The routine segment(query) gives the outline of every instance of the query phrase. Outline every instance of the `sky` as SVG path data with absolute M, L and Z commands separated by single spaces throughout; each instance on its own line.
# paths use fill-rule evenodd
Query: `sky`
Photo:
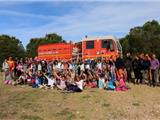
M 123 37 L 128 34 L 130 29 L 136 26 L 142 26 L 145 22 L 150 21 L 154 19 L 160 22 L 160 1 L 153 1 L 141 0 L 140 2 L 136 0 L 132 1 L 133 0 L 120 0 L 122 1 L 114 0 L 111 1 L 107 0 L 100 1 L 94 0 L 74 0 L 76 1 L 68 0 L 70 1 L 64 0 L 51 1 L 49 0 L 25 0 L 27 1 L 19 0 L 16 1 L 12 0 L 4 1 L 0 0 L 0 34 L 6 34 L 11 36 L 15 36 L 22 41 L 23 45 L 26 46 L 29 42 L 31 38 L 43 37 L 47 34 L 52 33 L 56 33 L 62 36 L 64 40 L 68 41 L 72 40 L 73 41 L 80 41 L 85 35 L 90 36 L 96 36 L 113 35 L 119 38 Z

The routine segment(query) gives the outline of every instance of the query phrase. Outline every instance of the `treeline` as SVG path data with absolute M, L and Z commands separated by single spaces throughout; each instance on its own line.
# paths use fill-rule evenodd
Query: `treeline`
M 7 35 L 0 35 L 0 66 L 1 66 L 4 60 L 5 59 L 9 57 L 10 56 L 15 58 L 16 57 L 22 57 L 26 55 L 25 50 L 23 46 L 21 41 L 15 37 L 11 37 Z
M 66 42 L 61 38 L 63 37 L 55 33 L 50 33 L 52 34 L 48 34 L 44 37 L 40 38 L 32 38 L 26 47 L 26 50 L 24 47 L 22 44 L 22 43 L 18 38 L 7 35 L 0 35 L 0 67 L 1 67 L 4 60 L 5 59 L 11 56 L 11 57 L 16 58 L 33 57 L 37 56 L 37 50 L 39 45 L 51 43 L 64 42 Z
M 123 52 L 125 54 L 129 52 L 133 54 L 142 53 L 140 52 L 147 53 L 155 53 L 159 58 L 160 56 L 160 25 L 158 21 L 154 20 L 146 22 L 143 26 L 138 26 L 131 29 L 130 28 L 130 32 L 125 37 L 120 39 L 120 42 L 122 46 Z M 26 47 L 26 50 L 23 46 L 22 43 L 18 38 L 6 35 L 0 35 L 0 66 L 1 66 L 4 59 L 9 57 L 10 56 L 15 58 L 16 57 L 33 57 L 37 56 L 37 50 L 38 46 L 44 44 L 61 42 L 65 42 L 61 36 L 55 33 L 50 33 L 52 34 L 47 34 L 47 35 L 41 38 L 31 38 L 30 41 Z
M 29 57 L 33 57 L 37 56 L 38 51 L 37 53 L 38 47 L 40 45 L 52 43 L 65 42 L 62 38 L 63 37 L 55 33 L 51 33 L 53 34 L 48 34 L 44 37 L 40 38 L 31 38 L 31 39 L 29 43 L 26 47 L 26 55 Z
M 143 26 L 138 26 L 131 29 L 130 30 L 129 34 L 125 36 L 126 37 L 120 39 L 120 42 L 122 46 L 124 55 L 125 54 L 128 53 L 128 52 L 133 54 L 144 53 L 152 54 L 153 53 L 160 57 L 160 25 L 158 21 L 154 20 L 146 22 Z

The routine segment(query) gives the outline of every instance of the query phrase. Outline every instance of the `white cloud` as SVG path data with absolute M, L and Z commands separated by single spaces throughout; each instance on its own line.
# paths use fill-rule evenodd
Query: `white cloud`
M 107 33 L 111 34 L 115 34 L 117 35 L 126 33 L 127 34 L 130 28 L 139 25 L 143 25 L 146 21 L 154 19 L 159 20 L 160 18 L 159 14 L 160 12 L 159 5 L 160 7 L 160 2 L 128 2 L 124 3 L 118 2 L 101 2 L 103 3 L 96 4 L 88 3 L 83 5 L 81 10 L 76 10 L 69 14 L 65 14 L 64 16 L 54 16 L 39 15 L 28 13 L 10 11 L 6 10 L 4 11 L 0 11 L 0 15 L 2 14 L 6 14 L 16 16 L 23 16 L 40 19 L 48 19 L 51 21 L 43 25 L 42 25 L 38 27 L 26 27 L 24 28 L 20 27 L 9 29 L 4 30 L 4 32 L 15 35 L 23 40 L 23 42 L 25 45 L 29 42 L 28 40 L 32 37 L 36 37 L 43 36 L 47 33 L 56 32 L 63 36 L 64 38 L 69 39 L 74 39 L 79 40 L 85 35 L 95 35 L 93 34 L 99 35 Z M 27 40 L 26 42 L 24 41 Z
M 23 17 L 35 18 L 40 19 L 54 19 L 54 16 L 48 16 L 46 17 L 45 15 L 41 15 L 29 13 L 20 12 L 7 10 L 0 10 L 0 17 L 1 15 L 6 16 L 10 16 Z

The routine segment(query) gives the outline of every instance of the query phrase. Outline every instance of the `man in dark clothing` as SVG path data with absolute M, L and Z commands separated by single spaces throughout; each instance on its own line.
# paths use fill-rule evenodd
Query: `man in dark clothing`
M 134 83 L 135 83 L 139 84 L 139 80 L 141 79 L 141 62 L 138 56 L 135 56 L 135 59 L 133 60 L 132 65 L 135 77 Z
M 47 62 L 44 60 L 41 61 L 42 68 L 42 72 L 46 72 L 47 66 Z
M 124 66 L 124 60 L 123 60 L 121 55 L 119 54 L 116 60 L 115 64 L 117 72 L 117 78 L 119 78 L 121 73 L 122 73 L 122 70 L 124 74 L 124 68 L 125 64 Z M 125 76 L 126 76 L 126 75 L 125 74 Z M 125 79 L 126 79 L 126 78 L 125 77 Z
M 143 68 L 143 75 L 144 83 L 146 81 L 150 82 L 148 80 L 150 79 L 149 74 L 150 76 L 150 68 L 151 64 L 150 63 L 150 59 L 148 55 L 145 55 L 142 66 Z
M 115 65 L 117 69 L 117 70 L 122 69 L 124 69 L 124 65 L 125 67 L 124 62 L 124 61 L 121 55 L 119 54 L 116 60 Z
M 144 54 L 143 53 L 139 55 L 139 60 L 140 64 L 139 62 L 140 75 L 140 83 L 143 84 L 144 82 L 143 76 L 144 70 L 143 66 L 144 58 Z
M 127 73 L 127 78 L 128 82 L 131 82 L 131 78 L 132 64 L 132 59 L 130 53 L 127 53 L 125 61 L 125 66 Z

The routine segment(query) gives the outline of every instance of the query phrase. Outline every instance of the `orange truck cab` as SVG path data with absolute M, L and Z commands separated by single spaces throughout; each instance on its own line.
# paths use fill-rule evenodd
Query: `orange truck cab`
M 115 60 L 116 58 L 119 53 L 122 54 L 122 48 L 120 44 L 118 39 L 116 37 L 112 36 L 103 36 L 101 37 L 87 37 L 82 40 L 82 58 L 85 59 L 94 59 L 99 57 L 103 57 L 107 58 L 105 57 L 111 58 L 112 56 Z

